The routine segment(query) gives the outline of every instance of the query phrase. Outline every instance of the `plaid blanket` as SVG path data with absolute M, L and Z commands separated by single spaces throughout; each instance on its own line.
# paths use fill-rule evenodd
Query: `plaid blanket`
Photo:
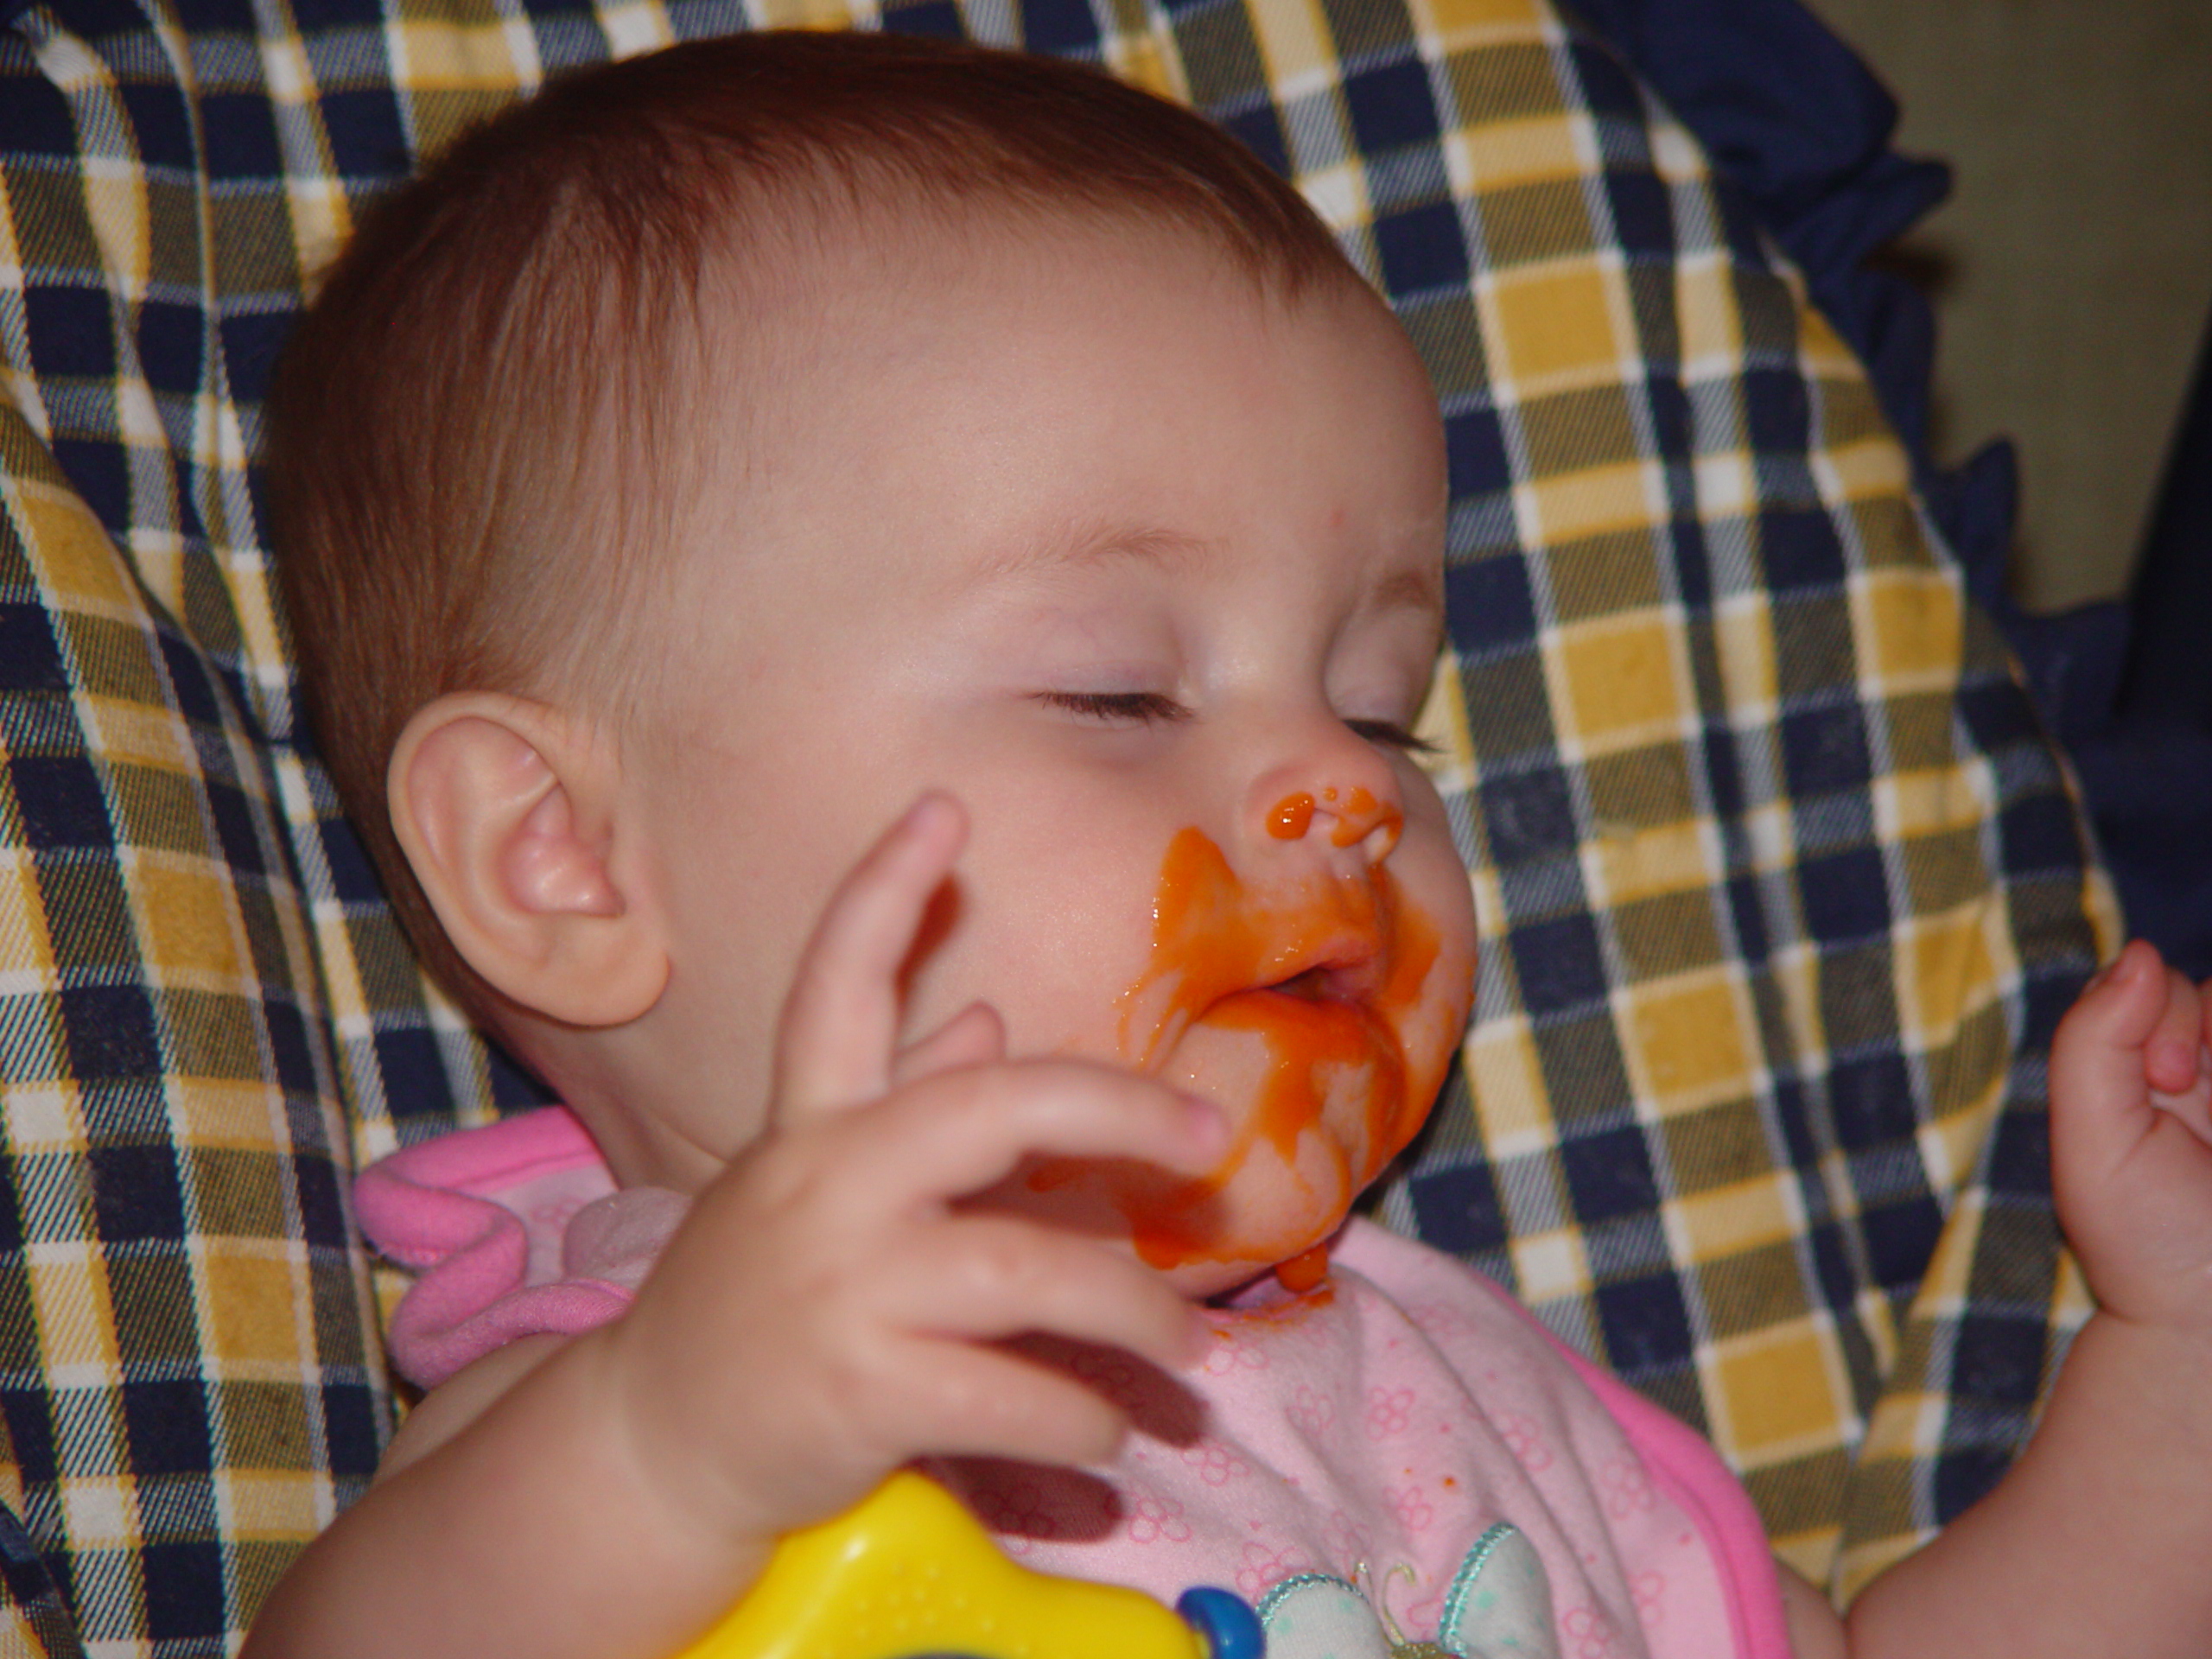
M 370 1268 L 346 1217 L 346 1174 L 359 1160 L 526 1098 L 527 1090 L 421 981 L 305 741 L 252 497 L 262 388 L 299 295 L 367 200 L 467 124 L 561 67 L 731 28 L 801 22 L 954 33 L 1086 57 L 1209 111 L 1302 186 L 1401 314 L 1430 365 L 1451 435 L 1450 650 L 1428 720 L 1482 918 L 1480 1001 L 1460 1074 L 1380 1211 L 1512 1285 L 1561 1335 L 1707 1433 L 1746 1479 L 1783 1553 L 1842 1593 L 1985 1491 L 2016 1448 L 2083 1300 L 2053 1229 L 2044 1172 L 2044 1057 L 2055 1021 L 2113 930 L 2062 769 L 1922 511 L 1861 372 L 1694 143 L 1602 48 L 1538 0 L 927 0 L 848 14 L 836 0 L 10 0 L 0 35 L 0 1574 L 11 1652 L 180 1656 L 227 1651 L 289 1559 L 366 1481 L 391 1417 Z

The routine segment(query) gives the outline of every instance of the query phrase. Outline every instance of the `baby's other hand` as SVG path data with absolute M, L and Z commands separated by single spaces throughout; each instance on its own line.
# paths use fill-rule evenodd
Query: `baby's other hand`
M 2212 1294 L 2208 1294 L 2208 1269 L 2212 1269 L 2212 1048 L 2208 1048 L 2208 1022 L 2212 1022 L 2212 985 L 2202 989 L 2164 965 L 2155 947 L 2138 940 L 2089 984 L 2061 1024 L 2052 1048 L 2050 1090 L 2054 1190 L 2062 1224 L 2103 1308 L 2140 1322 L 2212 1330 Z
M 1071 1464 L 1108 1456 L 1124 1431 L 1121 1414 L 1095 1392 L 1006 1350 L 1002 1340 L 1032 1332 L 1118 1347 L 1173 1368 L 1204 1342 L 1198 1316 L 1164 1281 L 1104 1244 L 1014 1217 L 963 1212 L 959 1201 L 1001 1181 L 1029 1157 L 1137 1160 L 1198 1176 L 1223 1155 L 1228 1131 L 1217 1109 L 1131 1072 L 1075 1061 L 1007 1062 L 998 1016 L 979 1003 L 902 1051 L 902 969 L 965 837 L 965 817 L 950 798 L 931 796 L 887 833 L 834 895 L 798 968 L 780 1027 L 770 1126 L 702 1195 L 627 1315 L 609 1331 L 606 1379 L 641 1476 L 694 1530 L 767 1538 L 841 1512 L 896 1467 L 925 1454 L 977 1454 Z

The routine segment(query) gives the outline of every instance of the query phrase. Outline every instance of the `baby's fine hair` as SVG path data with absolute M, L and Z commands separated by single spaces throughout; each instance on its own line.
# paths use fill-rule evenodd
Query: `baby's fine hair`
M 980 214 L 1020 228 L 1099 219 L 1185 232 L 1283 298 L 1351 272 L 1304 200 L 1235 140 L 1197 115 L 1078 65 L 931 41 L 875 35 L 768 32 L 702 41 L 573 75 L 472 132 L 367 215 L 285 347 L 270 394 L 268 482 L 276 569 L 324 761 L 413 942 L 429 966 L 481 1015 L 497 1004 L 448 944 L 394 838 L 385 792 L 389 758 L 409 717 L 439 696 L 468 690 L 588 700 L 612 713 L 654 653 L 641 632 L 662 547 L 697 469 L 707 283 L 721 262 L 786 261 L 904 224 L 969 224 Z M 715 328 L 746 327 L 720 307 Z

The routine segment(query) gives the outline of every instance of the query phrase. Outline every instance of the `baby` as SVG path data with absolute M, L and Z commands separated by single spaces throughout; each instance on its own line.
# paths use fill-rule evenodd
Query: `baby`
M 2077 1342 L 2034 1444 L 1996 1494 L 1860 1599 L 1848 1627 L 1764 1553 L 1749 1503 L 1695 1436 L 1563 1351 L 1496 1287 L 1346 1213 L 1426 1115 L 1469 1013 L 1471 889 L 1410 735 L 1440 642 L 1446 463 L 1434 401 L 1410 345 L 1296 195 L 1205 122 L 1080 68 L 884 37 L 762 35 L 692 46 L 575 78 L 474 136 L 371 218 L 297 333 L 273 400 L 271 488 L 286 591 L 332 773 L 423 953 L 566 1106 L 409 1150 L 363 1179 L 361 1213 L 388 1250 L 427 1270 L 394 1322 L 394 1357 L 433 1389 L 401 1430 L 378 1479 L 276 1590 L 251 1655 L 673 1655 L 742 1595 L 779 1536 L 843 1510 L 899 1466 L 924 1459 L 1033 1565 L 1173 1595 L 1194 1581 L 1234 1584 L 1261 1605 L 1277 1659 L 1389 1653 L 1656 1656 L 2212 1652 L 2212 1133 L 2198 993 L 2134 946 L 2069 1015 L 2052 1064 L 2059 1201 L 2103 1307 Z

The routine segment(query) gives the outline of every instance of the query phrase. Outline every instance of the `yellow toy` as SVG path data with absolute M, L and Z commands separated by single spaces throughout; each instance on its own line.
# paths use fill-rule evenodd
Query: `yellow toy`
M 1044 1576 L 1014 1564 L 950 1494 L 919 1475 L 901 1471 L 852 1511 L 782 1540 L 762 1577 L 732 1612 L 680 1659 L 1261 1659 L 1260 1627 L 1243 1602 L 1222 1591 L 1197 1590 L 1185 1597 L 1183 1618 L 1138 1591 Z

